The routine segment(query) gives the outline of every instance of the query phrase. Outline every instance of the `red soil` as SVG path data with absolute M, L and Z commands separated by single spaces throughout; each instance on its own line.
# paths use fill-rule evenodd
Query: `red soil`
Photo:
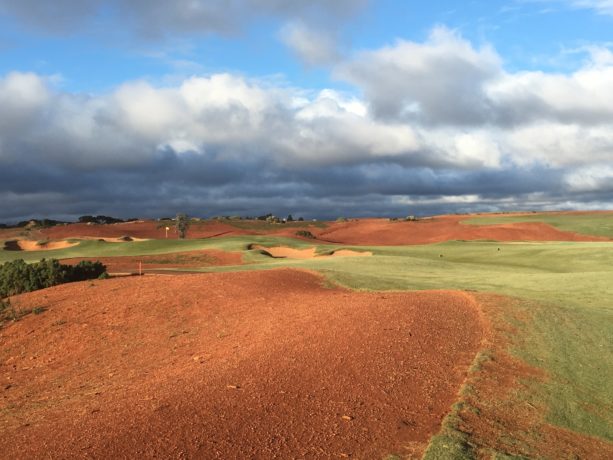
M 79 223 L 52 227 L 40 231 L 47 237 L 55 239 L 86 237 L 105 238 L 115 238 L 123 236 L 152 239 L 162 239 L 166 237 L 165 225 L 154 221 L 138 221 L 115 224 L 101 225 L 95 224 L 91 225 Z M 187 237 L 192 239 L 222 236 L 231 236 L 255 234 L 255 232 L 239 229 L 231 225 L 217 221 L 207 221 L 190 225 Z M 171 226 L 167 237 L 177 239 L 175 229 Z
M 241 253 L 209 249 L 210 250 L 203 250 L 179 252 L 167 254 L 136 256 L 100 257 L 63 259 L 62 263 L 74 265 L 83 260 L 96 261 L 100 261 L 106 266 L 109 273 L 139 273 L 139 264 L 142 264 L 142 271 L 160 269 L 185 268 L 192 268 L 208 266 L 217 266 L 242 265 L 242 257 Z
M 608 241 L 608 238 L 583 235 L 559 230 L 545 223 L 515 223 L 481 226 L 461 224 L 468 216 L 447 215 L 413 222 L 391 222 L 386 219 L 362 219 L 345 222 L 331 222 L 326 229 L 310 226 L 306 228 L 280 226 L 271 227 L 266 223 L 254 222 L 252 229 L 240 229 L 229 223 L 215 220 L 192 224 L 188 232 L 188 238 L 205 238 L 219 236 L 258 235 L 272 235 L 304 239 L 296 236 L 296 232 L 301 229 L 307 229 L 318 239 L 314 241 L 356 245 L 396 245 L 437 243 L 452 240 L 538 241 Z M 165 229 L 159 222 L 147 221 L 134 222 L 106 225 L 71 224 L 44 229 L 39 232 L 42 237 L 54 239 L 86 237 L 116 238 L 124 235 L 139 238 L 150 238 L 161 239 L 165 238 Z M 176 238 L 175 228 L 170 228 L 169 237 Z M 568 212 L 560 214 L 592 214 L 594 213 Z M 521 212 L 512 215 L 523 215 Z
M 29 316 L 0 330 L 0 451 L 5 458 L 263 458 L 381 458 L 389 454 L 420 455 L 451 405 L 483 338 L 480 316 L 472 296 L 455 292 L 365 293 L 323 288 L 320 277 L 305 271 L 282 270 L 173 277 L 150 276 L 68 284 L 19 296 L 13 301 L 22 308 L 45 307 L 45 313 Z
M 607 238 L 581 235 L 574 233 L 561 231 L 547 224 L 541 223 L 515 223 L 499 225 L 478 226 L 461 224 L 461 220 L 466 220 L 466 216 L 440 216 L 430 219 L 426 219 L 414 222 L 392 222 L 386 219 L 363 219 L 340 223 L 332 223 L 328 228 L 313 232 L 319 240 L 334 243 L 357 245 L 394 245 L 425 244 L 456 240 L 534 241 L 608 241 Z

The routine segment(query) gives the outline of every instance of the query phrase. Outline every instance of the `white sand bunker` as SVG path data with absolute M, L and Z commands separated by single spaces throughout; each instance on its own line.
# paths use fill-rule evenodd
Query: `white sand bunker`
M 282 246 L 269 248 L 259 245 L 251 245 L 249 249 L 254 249 L 262 251 L 274 258 L 306 259 L 324 257 L 353 257 L 372 256 L 372 252 L 361 252 L 345 249 L 337 250 L 327 254 L 316 254 L 316 249 L 315 247 L 303 249 L 298 249 Z
M 20 240 L 6 241 L 4 247 L 5 250 L 28 251 L 43 251 L 63 249 L 75 246 L 79 244 L 78 242 L 58 241 L 42 241 Z

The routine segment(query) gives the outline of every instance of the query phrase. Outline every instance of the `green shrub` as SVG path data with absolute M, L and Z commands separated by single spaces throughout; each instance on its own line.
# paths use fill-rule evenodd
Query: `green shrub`
M 42 259 L 40 262 L 29 264 L 20 259 L 0 264 L 0 297 L 4 297 L 45 288 L 69 282 L 97 278 L 106 272 L 106 267 L 100 262 L 83 261 L 74 266 L 60 264 L 56 259 Z
M 296 232 L 296 235 L 300 237 L 312 239 L 315 239 L 315 237 L 310 231 L 306 230 L 300 230 Z

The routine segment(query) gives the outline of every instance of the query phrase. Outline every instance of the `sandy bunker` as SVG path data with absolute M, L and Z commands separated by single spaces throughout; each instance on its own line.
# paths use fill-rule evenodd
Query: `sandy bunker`
M 248 249 L 254 249 L 263 251 L 274 258 L 306 259 L 321 257 L 355 257 L 372 256 L 372 253 L 367 251 L 356 251 L 345 249 L 336 250 L 326 254 L 316 254 L 316 247 L 301 249 L 299 249 L 282 246 L 274 247 L 267 247 L 260 245 L 250 245 Z
M 78 242 L 58 241 L 42 241 L 20 240 L 13 240 L 4 242 L 4 250 L 15 251 L 43 251 L 64 249 L 78 245 Z
M 383 458 L 389 454 L 420 455 L 451 406 L 483 337 L 478 312 L 470 295 L 452 292 L 368 293 L 325 288 L 320 277 L 307 272 L 284 269 L 258 272 L 222 273 L 166 277 L 150 276 L 68 284 L 20 296 L 15 300 L 24 308 L 39 306 L 47 309 L 43 314 L 30 316 L 2 330 L 0 354 L 0 382 L 4 389 L 0 404 L 0 429 L 4 435 L 0 447 L 8 459 L 45 457 L 148 458 Z

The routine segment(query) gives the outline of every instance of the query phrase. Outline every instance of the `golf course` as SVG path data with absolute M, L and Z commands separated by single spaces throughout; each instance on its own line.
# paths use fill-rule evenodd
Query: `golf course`
M 0 330 L 0 412 L 1 450 L 14 458 L 30 458 L 47 451 L 66 457 L 80 449 L 94 457 L 148 454 L 166 457 L 251 458 L 468 458 L 613 458 L 613 213 L 530 213 L 440 216 L 412 221 L 376 219 L 276 224 L 230 220 L 193 222 L 185 239 L 166 237 L 154 222 L 82 226 L 78 224 L 0 235 L 0 261 L 56 259 L 65 264 L 98 260 L 106 265 L 110 278 L 66 284 L 11 297 L 10 301 L 24 313 L 18 320 L 5 319 Z M 151 442 L 155 429 L 167 434 L 180 429 L 181 435 Z M 70 429 L 53 432 L 53 417 L 60 417 Z

